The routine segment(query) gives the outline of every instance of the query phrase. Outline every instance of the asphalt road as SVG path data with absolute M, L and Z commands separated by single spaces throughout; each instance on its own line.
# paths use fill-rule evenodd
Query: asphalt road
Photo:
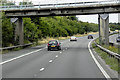
M 36 50 L 41 49 L 40 51 L 36 52 L 33 53 L 29 55 L 12 61 L 4 64 L 2 66 L 2 74 L 3 78 L 105 78 L 103 74 L 98 67 L 91 56 L 89 51 L 88 48 L 88 43 L 92 40 L 88 40 L 86 35 L 85 37 L 80 37 L 77 42 L 70 42 L 69 40 L 65 40 L 61 41 L 62 43 L 62 50 L 60 51 L 47 51 L 46 45 L 39 46 L 26 49 L 21 51 L 22 50 L 18 51 L 14 52 L 15 53 L 10 55 L 12 56 L 11 57 L 5 56 L 3 56 L 4 59 L 2 60 L 5 60 L 12 57 L 13 55 L 18 54 L 22 54 L 31 52 Z M 94 35 L 93 34 L 94 38 L 98 36 Z
M 117 45 L 120 45 L 120 43 L 116 42 L 116 38 L 118 37 L 118 34 L 114 34 L 113 36 L 112 34 L 109 38 L 109 42 L 113 43 Z

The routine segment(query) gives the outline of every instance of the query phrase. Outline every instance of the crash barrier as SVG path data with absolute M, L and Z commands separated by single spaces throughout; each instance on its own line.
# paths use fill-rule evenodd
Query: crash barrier
M 101 50 L 105 52 L 110 56 L 116 58 L 119 62 L 120 60 L 120 55 L 117 53 L 115 53 L 99 45 L 94 41 L 95 45 L 101 49 Z M 118 45 L 118 49 L 120 48 Z M 118 50 L 118 51 L 119 51 L 120 50 Z
M 31 43 L 27 44 L 21 45 L 9 47 L 0 48 L 0 50 L 11 50 L 15 48 L 20 48 L 20 47 L 24 48 L 29 46 L 33 44 L 34 43 Z

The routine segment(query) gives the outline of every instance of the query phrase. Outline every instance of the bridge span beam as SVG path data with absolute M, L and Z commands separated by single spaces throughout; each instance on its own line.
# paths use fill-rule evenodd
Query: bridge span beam
M 99 41 L 100 45 L 104 45 L 102 44 L 107 45 L 109 45 L 109 14 L 99 14 L 99 19 L 98 17 L 99 25 Z
M 19 44 L 22 45 L 24 44 L 24 28 L 23 21 L 22 17 L 19 17 L 17 22 L 18 22 L 17 26 L 18 28 L 17 32 L 18 30 L 19 40 Z

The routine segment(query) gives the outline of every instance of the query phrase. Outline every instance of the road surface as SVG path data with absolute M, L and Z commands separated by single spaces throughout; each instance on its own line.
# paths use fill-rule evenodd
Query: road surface
M 32 54 L 22 57 L 18 59 L 13 60 L 9 62 L 2 64 L 2 69 L 3 75 L 2 73 L 3 78 L 105 78 L 105 76 L 98 67 L 95 62 L 90 53 L 89 48 L 88 50 L 88 45 L 91 40 L 86 38 L 88 37 L 86 36 L 82 37 L 81 37 L 76 41 L 74 41 L 70 42 L 69 40 L 65 40 L 61 41 L 62 45 L 62 50 L 58 51 L 47 51 L 46 44 L 45 44 L 41 46 L 34 47 L 22 50 L 13 52 L 13 54 L 9 54 L 9 56 L 5 55 L 3 57 L 3 61 L 5 61 L 8 59 L 12 58 L 13 56 L 22 55 L 26 53 L 32 53 Z M 93 34 L 94 38 L 98 36 Z M 37 51 L 35 52 L 32 51 Z
M 120 45 L 120 43 L 116 42 L 116 38 L 118 37 L 118 34 L 113 34 L 115 35 L 111 35 L 109 38 L 109 42 L 114 43 L 116 45 Z

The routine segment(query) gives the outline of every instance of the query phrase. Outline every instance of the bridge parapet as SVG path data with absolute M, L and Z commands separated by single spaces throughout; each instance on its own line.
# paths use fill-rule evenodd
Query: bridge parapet
M 5 13 L 7 17 L 25 17 L 40 16 L 38 17 L 47 16 L 62 16 L 77 15 L 81 15 L 92 14 L 96 14 L 111 13 L 120 13 L 120 4 L 103 4 L 101 5 L 90 5 L 78 6 L 74 6 L 58 7 L 53 7 L 39 8 L 35 8 L 23 9 L 7 10 L 3 10 Z
M 73 0 L 75 2 L 64 3 L 66 2 L 62 3 L 64 2 L 60 3 L 56 3 L 46 4 L 39 4 L 42 3 L 37 1 L 38 4 L 34 5 L 30 4 L 26 5 L 18 5 L 4 6 L 0 6 L 0 10 L 9 10 L 22 9 L 36 8 L 40 8 L 53 7 L 51 8 L 58 7 L 56 8 L 63 7 L 72 6 L 76 7 L 74 6 L 79 6 L 92 5 L 102 5 L 106 4 L 104 5 L 109 4 L 116 4 L 120 2 L 117 0 L 109 0 L 105 1 L 107 0 L 100 1 L 102 0 L 98 1 L 85 1 L 79 2 L 81 1 L 77 2 L 76 1 L 76 0 L 75 1 Z

